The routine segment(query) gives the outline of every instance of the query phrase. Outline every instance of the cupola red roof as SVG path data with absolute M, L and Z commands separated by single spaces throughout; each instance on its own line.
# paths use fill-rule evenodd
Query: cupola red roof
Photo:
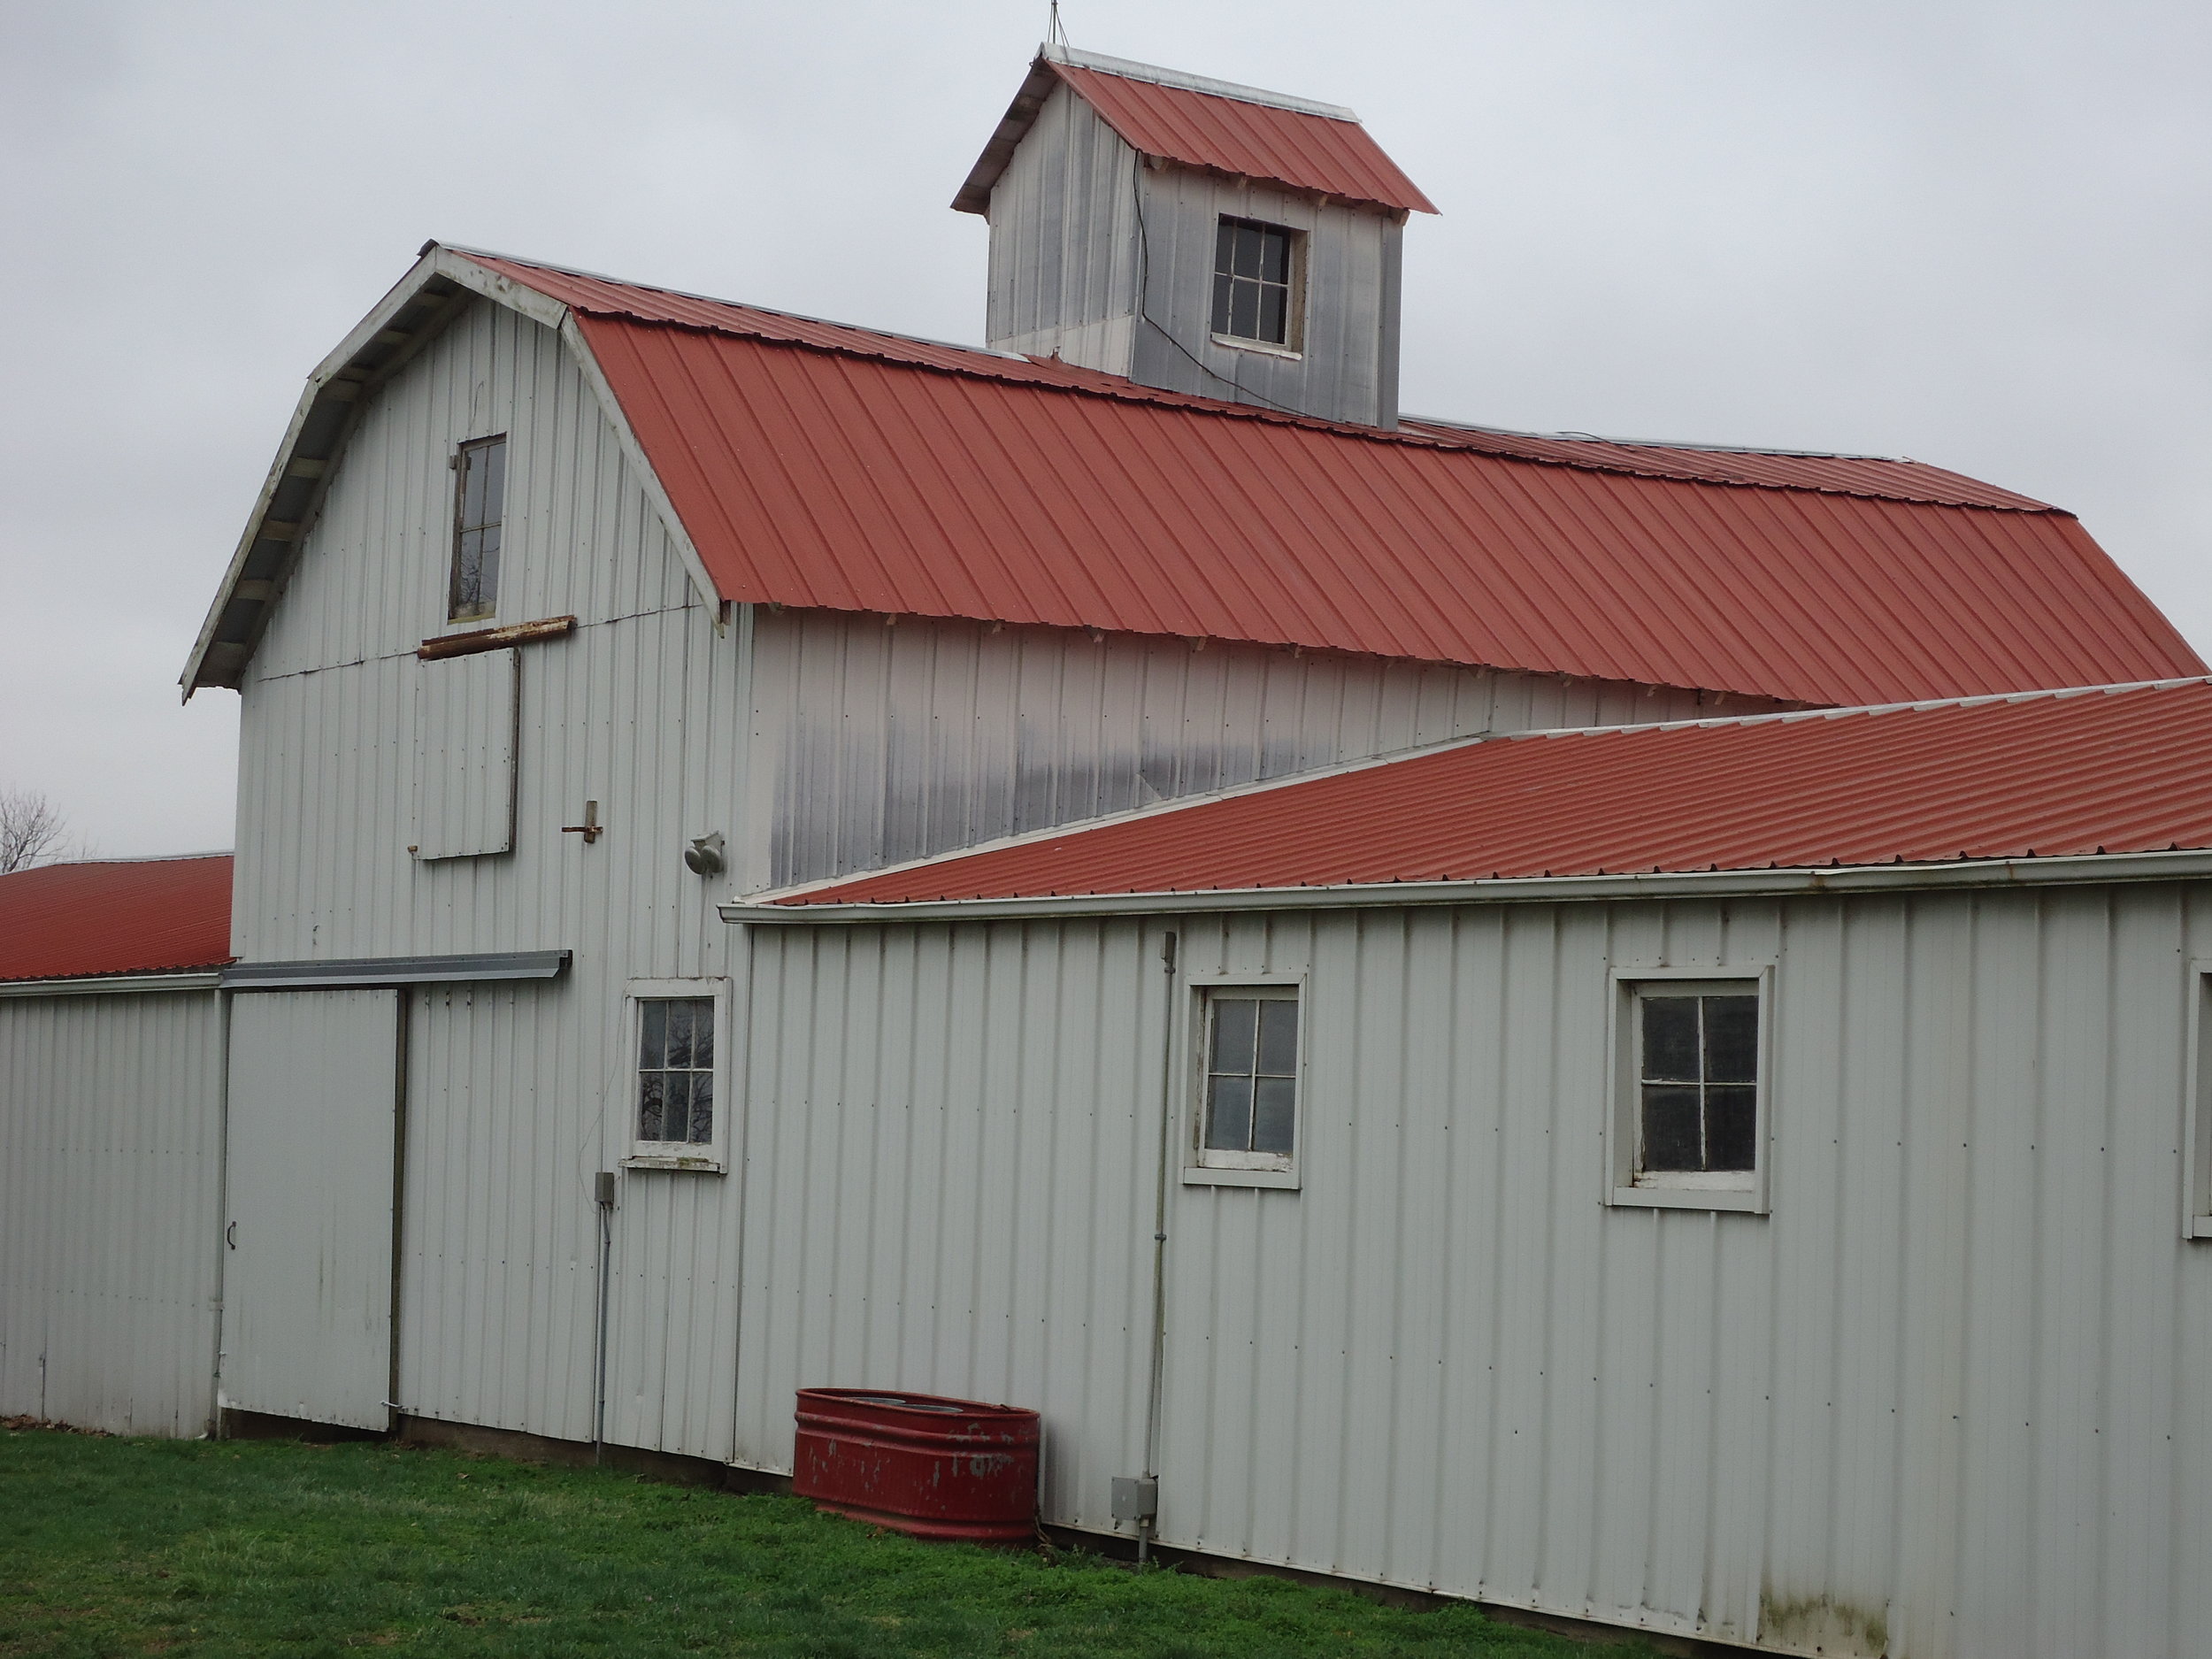
M 1054 47 L 1040 54 L 1022 88 L 952 204 L 959 211 L 987 213 L 991 188 L 1055 85 L 1064 84 L 1090 104 L 1121 139 L 1140 153 L 1201 170 L 1404 211 L 1437 212 L 1436 207 L 1384 151 L 1350 110 L 1184 74 L 1148 65 Z

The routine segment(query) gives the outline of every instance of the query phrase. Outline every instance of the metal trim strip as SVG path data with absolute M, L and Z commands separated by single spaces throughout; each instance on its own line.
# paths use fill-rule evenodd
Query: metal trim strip
M 553 979 L 566 972 L 572 952 L 565 949 L 557 950 L 322 961 L 299 961 L 235 964 L 221 972 L 221 987 L 234 991 L 381 987 L 410 984 Z
M 1367 884 L 1324 887 L 1125 893 L 873 903 L 722 903 L 718 910 L 726 923 L 770 926 L 859 925 L 926 921 L 1228 912 L 1489 903 L 1624 900 L 1659 897 L 1774 895 L 2206 879 L 2212 876 L 2212 851 L 2187 851 L 1980 860 L 1931 864 L 1694 872 Z
M 212 990 L 219 987 L 220 971 L 211 969 L 187 972 L 129 973 L 0 982 L 0 997 L 50 996 Z

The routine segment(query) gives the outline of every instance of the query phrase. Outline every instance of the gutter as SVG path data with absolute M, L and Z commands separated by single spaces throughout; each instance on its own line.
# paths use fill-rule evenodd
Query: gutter
M 181 972 L 129 973 L 0 982 L 0 998 L 215 990 L 221 980 L 219 969 Z
M 2212 850 L 2191 850 L 1957 861 L 1938 864 L 1488 879 L 1285 887 L 978 898 L 886 902 L 783 903 L 739 898 L 721 903 L 718 910 L 726 923 L 786 926 L 1286 910 L 1523 902 L 1597 902 L 1678 897 L 1782 896 L 1924 890 L 2024 887 L 2212 878 Z

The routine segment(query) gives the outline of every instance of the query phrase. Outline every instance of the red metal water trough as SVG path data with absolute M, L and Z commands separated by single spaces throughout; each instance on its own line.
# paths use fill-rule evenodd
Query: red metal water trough
M 803 1388 L 797 1391 L 795 1466 L 792 1490 L 825 1509 L 926 1539 L 986 1543 L 1022 1543 L 1035 1537 L 1041 1419 L 1034 1410 L 931 1395 L 860 1389 Z

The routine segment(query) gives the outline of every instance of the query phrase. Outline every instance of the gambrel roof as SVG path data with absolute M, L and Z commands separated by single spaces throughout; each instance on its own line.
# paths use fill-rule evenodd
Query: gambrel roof
M 1744 872 L 1894 871 L 1898 866 L 2101 860 L 2091 879 L 2125 874 L 2113 858 L 2212 850 L 2212 683 L 2201 679 L 2133 687 L 1479 739 L 1075 826 L 773 895 L 751 907 L 888 906 L 998 900 L 1240 893 L 1294 898 L 1316 888 L 1386 904 L 1399 889 L 1519 882 L 1533 894 L 1561 879 Z
M 317 373 L 188 670 L 185 686 L 236 683 L 356 402 L 479 295 L 558 327 L 603 402 L 704 594 L 722 601 L 1225 640 L 1749 695 L 1815 704 L 1860 704 L 2195 675 L 2206 665 L 2069 513 L 1940 469 L 1905 461 L 1532 437 L 1417 420 L 1385 432 L 1154 389 L 1056 362 L 925 342 L 434 245 L 412 273 Z

